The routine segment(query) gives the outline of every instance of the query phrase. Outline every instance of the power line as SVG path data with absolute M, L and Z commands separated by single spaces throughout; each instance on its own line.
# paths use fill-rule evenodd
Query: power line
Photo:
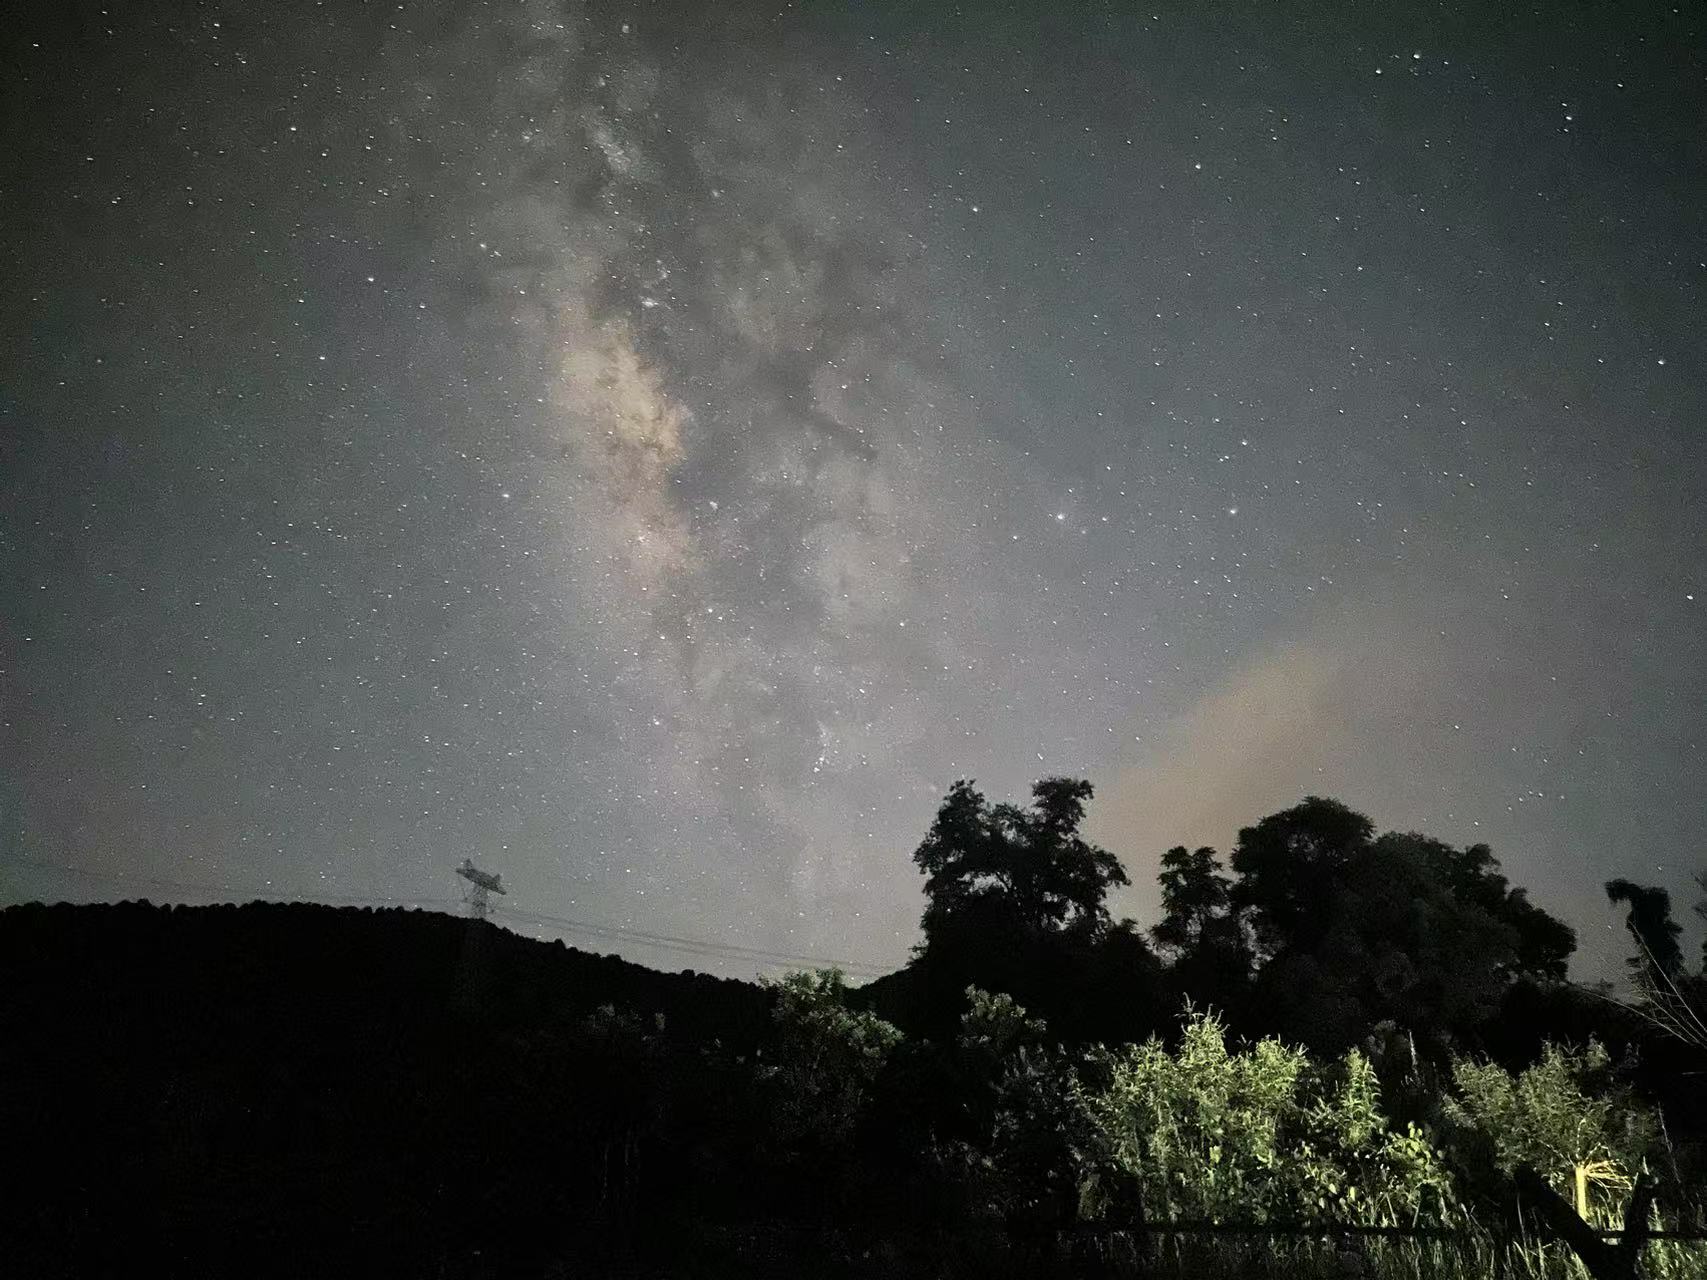
M 769 964 L 835 967 L 858 976 L 874 977 L 890 971 L 892 967 L 875 961 L 851 960 L 750 946 L 721 940 L 697 939 L 552 915 L 501 905 L 495 909 L 499 915 L 524 919 L 539 926 L 553 926 L 614 941 L 735 961 L 758 961 Z
M 722 940 L 693 938 L 527 910 L 505 904 L 498 908 L 497 915 L 542 928 L 555 928 L 592 937 L 610 943 L 771 967 L 791 966 L 835 967 L 855 977 L 874 978 L 890 971 L 893 966 L 874 961 L 844 959 L 757 947 Z M 94 871 L 27 857 L 9 857 L 6 864 L 68 874 L 95 881 L 117 884 L 146 885 L 175 892 L 201 894 L 232 901 L 243 896 L 225 888 L 135 873 Z M 455 906 L 455 901 L 442 898 L 400 898 L 372 895 L 300 894 L 270 899 L 274 901 L 307 901 L 325 905 L 378 906 L 382 905 Z
M 675 935 L 660 934 L 623 926 L 610 926 L 510 908 L 512 914 L 525 915 L 542 924 L 547 923 L 651 945 L 682 947 L 729 955 L 738 958 L 749 956 L 775 961 L 836 966 L 850 970 L 888 971 L 889 966 L 873 961 L 845 960 L 802 953 L 776 950 L 717 940 L 683 938 Z
M 835 959 L 815 957 L 769 956 L 749 951 L 735 952 L 699 944 L 680 944 L 659 940 L 624 938 L 583 931 L 599 941 L 614 946 L 622 944 L 651 950 L 752 965 L 761 969 L 788 968 L 836 968 L 856 978 L 877 978 L 887 971 L 876 966 L 855 968 L 850 962 Z M 536 928 L 555 927 L 544 922 L 533 922 Z
M 749 954 L 767 959 L 793 961 L 805 963 L 843 964 L 855 968 L 880 968 L 875 963 L 833 960 L 803 953 L 781 951 L 712 939 L 695 939 L 637 929 L 627 926 L 606 925 L 522 909 L 505 908 L 510 914 L 525 916 L 537 923 L 558 925 L 567 928 L 651 944 L 691 947 L 740 955 Z
M 690 938 L 623 926 L 609 925 L 518 908 L 503 907 L 508 914 L 526 917 L 539 924 L 548 924 L 597 935 L 649 945 L 686 948 L 738 958 L 753 957 L 770 961 L 837 966 L 851 971 L 868 970 L 874 973 L 887 972 L 891 966 L 875 961 L 847 960 L 799 952 L 787 951 L 719 940 Z

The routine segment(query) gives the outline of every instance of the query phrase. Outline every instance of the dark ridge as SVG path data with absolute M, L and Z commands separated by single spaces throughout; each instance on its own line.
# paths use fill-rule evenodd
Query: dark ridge
M 358 1007 L 369 1014 L 383 1007 L 420 1016 L 450 1016 L 454 1005 L 492 1029 L 590 1012 L 605 1004 L 662 1014 L 686 1036 L 711 1037 L 751 1031 L 768 1006 L 768 996 L 755 984 L 691 971 L 667 972 L 437 912 L 403 908 L 334 907 L 302 903 L 187 906 L 134 901 L 115 904 L 27 904 L 0 909 L 0 962 L 11 979 L 0 999 L 6 1018 L 38 1017 L 50 1024 L 82 1021 L 76 1001 L 87 999 L 87 1020 L 124 1013 L 112 987 L 154 988 L 142 1011 L 153 1018 L 214 1018 L 242 1024 L 274 1011 L 326 1015 Z
M 748 1052 L 767 1023 L 770 995 L 756 985 L 690 972 L 665 973 L 437 913 L 292 904 L 194 907 L 129 904 L 14 906 L 0 915 L 0 1179 L 16 1189 L 0 1219 L 0 1252 L 14 1276 L 156 1274 L 163 1268 L 183 1274 L 347 1274 L 361 1260 L 372 1274 L 536 1274 L 578 1228 L 612 1207 L 612 1152 L 659 1163 L 642 1171 L 662 1203 L 670 1169 L 646 1130 L 646 1113 L 662 1095 L 659 1061 L 686 1061 L 714 1046 L 731 1061 Z M 715 1087 L 716 1073 L 675 1071 L 686 1089 Z

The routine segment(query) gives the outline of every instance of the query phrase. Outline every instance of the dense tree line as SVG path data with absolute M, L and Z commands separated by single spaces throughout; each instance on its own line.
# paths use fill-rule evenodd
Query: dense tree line
M 1131 921 L 1110 921 L 1106 895 L 1128 879 L 1113 855 L 1086 842 L 1079 833 L 1091 787 L 1080 781 L 1049 778 L 1036 785 L 1032 808 L 990 804 L 970 783 L 956 783 L 914 859 L 927 879 L 923 939 L 915 964 L 888 985 L 916 989 L 891 1007 L 905 1020 L 976 981 L 1020 996 L 1068 1035 L 1122 1040 L 1157 1028 L 1187 996 L 1225 1011 L 1244 1030 L 1282 1033 L 1326 1051 L 1356 1043 L 1380 1023 L 1391 1023 L 1443 1045 L 1475 1036 L 1517 983 L 1564 980 L 1575 934 L 1508 883 L 1486 844 L 1460 849 L 1412 832 L 1377 835 L 1368 819 L 1333 800 L 1311 797 L 1242 831 L 1227 866 L 1214 849 L 1171 848 L 1161 859 L 1163 920 L 1149 931 L 1153 949 Z
M 1688 962 L 1663 891 L 1614 880 L 1607 895 L 1629 912 L 1635 998 L 1622 1001 L 1565 980 L 1573 934 L 1507 881 L 1490 849 L 1385 832 L 1337 802 L 1313 797 L 1242 830 L 1230 854 L 1174 847 L 1161 860 L 1162 919 L 1147 931 L 1109 910 L 1126 869 L 1082 834 L 1090 784 L 1045 778 L 1025 806 L 991 802 L 968 782 L 954 785 L 914 856 L 926 889 L 920 943 L 907 967 L 860 989 L 830 971 L 763 985 L 651 970 L 436 914 L 259 905 L 238 908 L 18 907 L 0 913 L 0 1164 L 27 1193 L 0 1212 L 0 1251 L 27 1274 L 347 1272 L 432 1275 L 1038 1273 L 1090 1264 L 1060 1253 L 1061 1232 L 1180 1221 L 1430 1226 L 1482 1232 L 1470 1261 L 1427 1270 L 1419 1250 L 1390 1275 L 1491 1275 L 1522 1210 L 1525 1177 L 1580 1224 L 1615 1225 L 1652 1189 L 1655 1221 L 1687 1225 L 1701 1212 L 1704 1042 L 1695 1036 L 1707 978 Z M 1646 1253 L 1651 1276 L 1689 1275 L 1707 1256 L 1657 1244 Z M 1303 1246 L 1261 1254 L 1293 1275 L 1338 1262 Z M 1179 1274 L 1209 1274 L 1210 1255 L 1176 1253 Z M 1162 1265 L 1133 1244 L 1128 1264 Z

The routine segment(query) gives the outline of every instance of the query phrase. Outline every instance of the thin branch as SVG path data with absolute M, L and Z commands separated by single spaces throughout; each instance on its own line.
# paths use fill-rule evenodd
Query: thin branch
M 1597 992 L 1605 999 L 1635 1014 L 1665 1034 L 1697 1049 L 1707 1051 L 1707 1021 L 1688 995 L 1679 987 L 1676 977 L 1659 965 L 1645 941 L 1633 931 L 1640 958 L 1636 979 L 1637 999 L 1628 999 Z

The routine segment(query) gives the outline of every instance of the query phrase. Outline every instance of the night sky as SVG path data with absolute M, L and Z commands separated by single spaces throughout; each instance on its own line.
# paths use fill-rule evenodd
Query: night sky
M 1699 5 L 869 4 L 281 3 L 45 5 L 0 37 L 0 897 L 453 901 L 463 856 L 503 874 L 512 926 L 657 962 L 748 974 L 789 954 L 893 966 L 915 939 L 922 890 L 909 856 L 955 777 L 1011 799 L 1045 773 L 1093 779 L 1092 834 L 1123 857 L 1136 883 L 1118 908 L 1153 922 L 1156 859 L 1173 843 L 1230 845 L 1238 827 L 1314 792 L 1342 798 L 1386 827 L 1491 844 L 1513 878 L 1580 929 L 1579 975 L 1615 972 L 1628 946 L 1599 885 L 1613 874 L 1670 887 L 1685 919 L 1707 832 L 1707 571 L 1707 29 Z M 721 957 L 541 925 L 544 916 L 754 949 Z

